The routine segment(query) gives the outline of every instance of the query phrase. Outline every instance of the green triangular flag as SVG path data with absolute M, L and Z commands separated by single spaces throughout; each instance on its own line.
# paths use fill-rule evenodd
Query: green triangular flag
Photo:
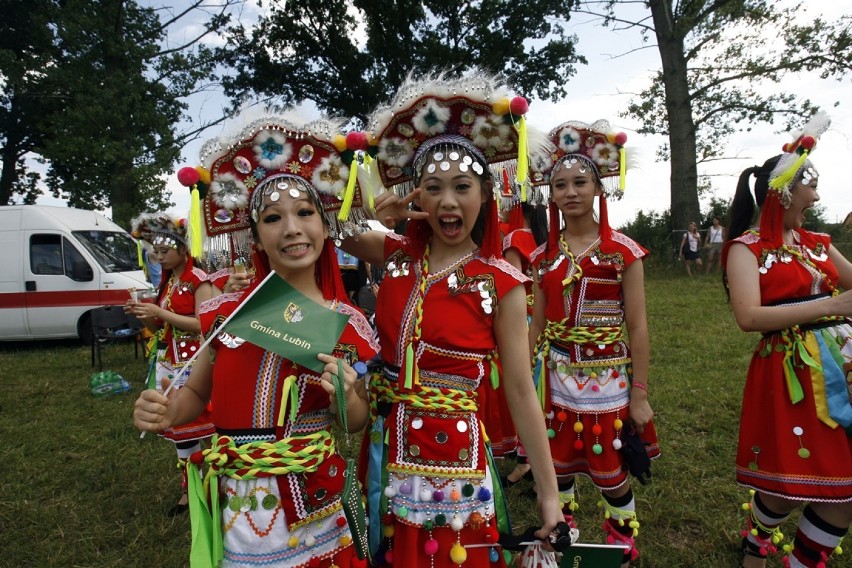
M 238 337 L 284 357 L 316 372 L 322 372 L 324 364 L 315 357 L 320 353 L 331 354 L 350 317 L 320 305 L 306 297 L 273 272 L 249 296 L 219 330 Z

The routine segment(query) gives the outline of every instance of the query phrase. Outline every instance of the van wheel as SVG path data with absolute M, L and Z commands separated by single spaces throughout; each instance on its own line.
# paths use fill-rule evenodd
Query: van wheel
M 79 338 L 84 345 L 89 346 L 91 345 L 93 334 L 90 315 L 87 313 L 82 316 L 78 322 L 77 330 Z

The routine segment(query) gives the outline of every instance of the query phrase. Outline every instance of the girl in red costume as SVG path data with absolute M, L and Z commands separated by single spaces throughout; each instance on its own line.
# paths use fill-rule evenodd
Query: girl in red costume
M 541 205 L 530 202 L 518 202 L 510 209 L 508 232 L 503 240 L 502 248 L 504 257 L 512 266 L 526 275 L 530 280 L 526 283 L 528 319 L 531 319 L 533 303 L 533 273 L 530 259 L 537 247 L 545 243 L 547 238 L 547 223 L 546 208 Z M 531 479 L 532 475 L 523 445 L 518 444 L 516 449 L 517 455 L 517 464 L 513 471 L 501 479 L 503 487 L 510 487 L 516 484 L 523 478 Z M 507 418 L 507 413 L 501 413 L 501 418 Z
M 157 350 L 151 354 L 155 361 L 152 375 L 149 379 L 149 388 L 164 389 L 163 381 L 171 381 L 195 354 L 201 343 L 200 327 L 196 314 L 203 297 L 197 293 L 207 278 L 207 273 L 194 265 L 187 242 L 187 219 L 174 219 L 165 213 L 144 214 L 132 221 L 133 231 L 152 244 L 156 261 L 162 266 L 163 275 L 156 302 L 128 304 L 127 310 L 137 316 L 149 330 L 157 334 Z M 214 430 L 210 420 L 209 410 L 205 409 L 195 420 L 163 431 L 162 436 L 174 442 L 178 455 L 179 465 L 184 473 L 182 484 L 183 492 L 176 505 L 171 508 L 168 514 L 172 517 L 188 510 L 187 484 L 184 465 L 187 458 L 201 447 L 200 441 L 211 436 Z
M 370 378 L 371 422 L 364 455 L 373 557 L 377 564 L 422 568 L 505 566 L 505 558 L 496 544 L 498 531 L 509 532 L 500 486 L 486 446 L 478 411 L 477 387 L 481 382 L 499 380 L 493 355 L 499 350 L 509 408 L 540 484 L 539 505 L 543 526 L 538 535 L 545 538 L 562 519 L 543 424 L 531 380 L 527 347 L 517 336 L 525 327 L 524 276 L 501 258 L 492 180 L 502 180 L 502 169 L 515 169 L 526 101 L 516 98 L 512 114 L 505 90 L 490 77 L 475 73 L 456 81 L 438 77 L 406 82 L 388 107 L 377 110 L 369 123 L 369 135 L 375 144 L 377 173 L 386 187 L 393 187 L 403 198 L 388 192 L 377 198 L 376 215 L 388 226 L 404 215 L 411 217 L 404 236 L 373 232 L 343 241 L 343 248 L 372 264 L 384 264 L 385 274 L 377 300 L 376 315 L 383 369 Z M 410 202 L 416 211 L 399 210 Z
M 782 537 L 779 528 L 792 511 L 804 505 L 792 543 L 785 546 L 785 567 L 825 567 L 852 522 L 852 408 L 847 375 L 852 371 L 852 291 L 852 266 L 831 243 L 829 236 L 802 229 L 805 213 L 820 199 L 817 192 L 818 174 L 808 158 L 818 136 L 829 126 L 825 114 L 816 115 L 793 142 L 784 146 L 784 153 L 742 173 L 731 209 L 730 238 L 723 251 L 722 263 L 729 287 L 731 307 L 741 329 L 763 333 L 750 363 L 743 398 L 736 466 L 737 482 L 752 489 L 752 500 L 744 506 L 750 514 L 743 536 L 744 568 L 765 568 L 767 554 L 775 550 Z M 760 209 L 759 230 L 749 230 L 755 206 L 748 183 L 752 175 L 756 178 L 754 190 Z
M 577 122 L 564 123 L 550 132 L 557 149 L 544 172 L 550 188 L 550 222 L 548 242 L 535 251 L 532 261 L 536 282 L 530 337 L 555 469 L 567 523 L 573 523 L 575 475 L 586 475 L 603 494 L 607 540 L 627 546 L 624 565 L 639 555 L 633 541 L 638 531 L 633 494 L 629 482 L 625 452 L 633 447 L 626 436 L 634 426 L 644 437 L 651 457 L 658 454 L 648 395 L 649 343 L 645 307 L 643 262 L 648 252 L 628 237 L 608 227 L 606 193 L 620 195 L 625 156 L 622 150 L 626 136 L 612 133 L 606 120 L 589 125 Z M 598 196 L 600 216 L 595 218 L 594 203 Z M 630 344 L 623 335 L 626 327 Z
M 356 557 L 340 501 L 347 462 L 337 453 L 331 432 L 334 422 L 340 424 L 332 379 L 341 360 L 345 378 L 345 401 L 349 431 L 361 430 L 367 419 L 363 374 L 355 372 L 377 352 L 370 326 L 361 312 L 349 304 L 339 274 L 332 238 L 354 228 L 338 223 L 334 216 L 341 203 L 336 196 L 346 190 L 350 164 L 344 163 L 333 141 L 341 123 L 323 120 L 298 125 L 280 116 L 266 116 L 243 126 L 237 137 L 209 142 L 202 150 L 202 161 L 213 177 L 205 201 L 208 235 L 232 235 L 249 227 L 254 237 L 256 279 L 247 289 L 216 296 L 200 308 L 201 327 L 207 336 L 215 335 L 209 353 L 202 353 L 184 387 L 166 398 L 156 391 L 144 391 L 137 402 L 133 420 L 140 430 L 156 431 L 191 420 L 204 408 L 204 400 L 212 399 L 216 432 L 211 449 L 192 456 L 191 463 L 205 463 L 209 469 L 204 484 L 211 492 L 193 496 L 193 566 L 254 567 L 353 567 L 367 564 Z M 321 374 L 225 332 L 217 333 L 217 326 L 233 313 L 270 270 L 312 301 L 350 317 L 333 353 L 316 355 L 325 365 Z M 212 518 L 204 498 L 212 500 Z

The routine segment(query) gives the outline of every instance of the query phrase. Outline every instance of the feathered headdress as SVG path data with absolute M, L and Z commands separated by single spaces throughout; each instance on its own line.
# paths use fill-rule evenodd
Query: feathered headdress
M 187 246 L 187 219 L 175 217 L 165 212 L 156 213 L 143 213 L 131 221 L 131 235 L 135 238 L 144 240 L 154 245 L 165 245 L 175 249 L 179 245 Z
M 526 196 L 529 186 L 528 171 L 530 150 L 539 151 L 541 144 L 547 144 L 545 137 L 535 137 L 531 143 L 524 116 L 528 109 L 528 102 L 522 97 L 509 98 L 507 89 L 499 77 L 473 69 L 463 77 L 453 78 L 441 73 L 433 74 L 420 78 L 408 77 L 389 104 L 376 109 L 368 121 L 369 154 L 377 159 L 368 161 L 367 171 L 371 179 L 402 196 L 414 189 L 424 167 L 438 167 L 433 163 L 428 165 L 425 158 L 434 150 L 440 157 L 438 161 L 462 161 L 461 169 L 469 167 L 479 175 L 490 174 L 498 194 Z M 499 253 L 499 239 L 496 216 L 496 201 L 491 199 L 488 207 L 495 210 L 488 213 L 482 251 L 483 257 Z M 463 148 L 467 156 L 454 152 L 452 148 Z
M 809 158 L 819 138 L 830 126 L 830 118 L 823 110 L 813 116 L 801 130 L 793 133 L 793 142 L 782 145 L 783 154 L 769 176 L 769 189 L 761 214 L 760 231 L 761 237 L 770 241 L 776 246 L 782 246 L 783 209 L 788 208 L 791 202 L 791 189 L 800 179 L 806 183 L 810 183 L 817 179 L 818 175 Z
M 306 119 L 297 111 L 291 110 L 281 114 L 267 113 L 254 117 L 244 113 L 236 119 L 238 123 L 232 134 L 219 137 L 204 144 L 200 152 L 201 176 L 209 179 L 206 194 L 200 204 L 199 219 L 204 228 L 203 258 L 209 268 L 230 265 L 235 258 L 255 259 L 249 219 L 257 220 L 266 200 L 275 201 L 288 194 L 295 196 L 305 192 L 323 214 L 329 228 L 330 237 L 320 258 L 318 276 L 325 298 L 341 297 L 342 286 L 334 252 L 334 240 L 362 232 L 361 223 L 365 221 L 357 177 L 358 165 L 356 152 L 367 149 L 366 134 L 359 132 L 341 133 L 346 120 L 324 118 Z M 267 267 L 254 263 L 258 276 L 262 277 Z
M 608 221 L 607 198 L 621 199 L 625 188 L 626 172 L 629 166 L 626 145 L 627 135 L 623 132 L 615 132 L 607 120 L 598 120 L 590 125 L 579 121 L 568 121 L 552 129 L 549 134 L 550 140 L 555 147 L 555 152 L 533 163 L 533 184 L 549 186 L 553 173 L 564 167 L 570 167 L 579 162 L 589 167 L 603 190 L 599 200 L 599 223 L 601 236 L 607 238 L 612 234 Z M 556 247 L 561 226 L 558 209 L 554 203 L 549 203 L 550 227 L 548 247 Z

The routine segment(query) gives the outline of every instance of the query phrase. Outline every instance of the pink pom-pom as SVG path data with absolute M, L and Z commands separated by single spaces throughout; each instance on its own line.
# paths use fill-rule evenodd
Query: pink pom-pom
M 627 141 L 627 137 L 626 133 L 622 132 L 620 132 L 615 135 L 615 144 L 619 146 L 623 146 L 626 142 Z
M 634 561 L 638 559 L 639 555 L 639 552 L 636 548 L 632 548 L 630 552 L 631 560 Z
M 435 555 L 437 553 L 439 546 L 438 541 L 434 539 L 428 539 L 424 544 L 424 551 L 426 555 L 431 556 Z
M 177 177 L 180 184 L 186 187 L 190 187 L 198 183 L 200 176 L 198 172 L 195 168 L 191 167 L 182 167 L 177 173 Z
M 369 146 L 366 133 L 359 131 L 354 131 L 347 134 L 346 137 L 347 148 L 351 150 L 366 150 Z
M 814 137 L 810 136 L 804 136 L 800 141 L 801 146 L 807 150 L 811 150 L 815 145 L 816 141 Z
M 510 102 L 510 111 L 513 115 L 518 116 L 524 115 L 528 112 L 529 106 L 528 101 L 523 97 L 518 96 L 513 98 Z

